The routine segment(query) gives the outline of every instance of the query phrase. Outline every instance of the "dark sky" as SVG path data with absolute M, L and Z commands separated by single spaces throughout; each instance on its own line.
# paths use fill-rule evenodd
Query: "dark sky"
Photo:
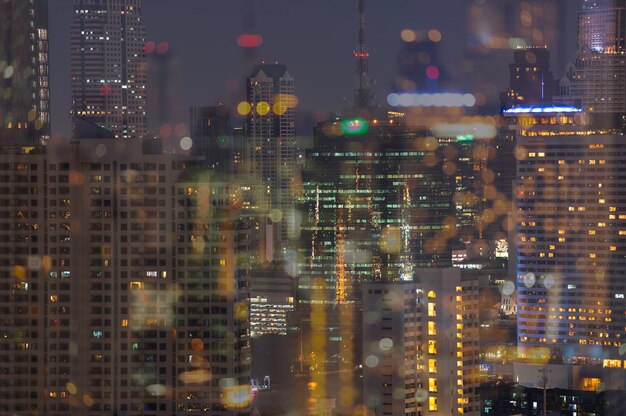
M 352 54 L 356 41 L 356 0 L 144 0 L 143 7 L 148 40 L 168 41 L 178 64 L 178 81 L 174 83 L 178 97 L 178 116 L 184 123 L 189 105 L 211 105 L 220 100 L 230 102 L 244 98 L 229 94 L 226 86 L 229 80 L 236 80 L 242 84 L 247 72 L 242 51 L 236 44 L 237 36 L 244 31 L 245 16 L 249 15 L 250 5 L 255 3 L 257 32 L 264 36 L 264 42 L 257 52 L 257 58 L 286 64 L 296 81 L 296 90 L 300 101 L 299 112 L 308 116 L 316 112 L 323 114 L 341 109 L 345 100 L 351 103 L 354 67 Z M 442 33 L 443 60 L 452 68 L 463 52 L 465 44 L 465 9 L 472 0 L 368 0 L 367 35 L 371 54 L 371 71 L 378 79 L 378 101 L 384 102 L 396 68 L 396 56 L 401 44 L 399 33 L 404 28 L 422 29 L 438 28 Z M 50 0 L 52 105 L 53 131 L 57 136 L 70 134 L 69 49 L 69 27 L 72 17 L 72 0 Z M 574 30 L 576 22 L 572 7 L 568 12 Z M 299 125 L 298 131 L 310 131 L 310 126 Z M 573 48 L 571 43 L 563 47 Z

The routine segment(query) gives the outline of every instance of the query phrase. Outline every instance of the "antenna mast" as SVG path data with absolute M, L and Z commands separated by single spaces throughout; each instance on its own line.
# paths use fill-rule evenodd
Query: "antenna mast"
M 358 42 L 357 47 L 354 53 L 356 60 L 355 89 L 354 94 L 354 108 L 368 108 L 372 107 L 374 97 L 373 88 L 374 80 L 370 77 L 368 68 L 369 52 L 366 45 L 365 36 L 365 28 L 366 24 L 365 11 L 365 0 L 358 0 Z

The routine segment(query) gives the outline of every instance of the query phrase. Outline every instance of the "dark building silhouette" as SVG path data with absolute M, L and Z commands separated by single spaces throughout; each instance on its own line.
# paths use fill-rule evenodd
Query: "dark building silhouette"
M 48 50 L 48 0 L 25 1 L 21 0 L 5 0 L 0 3 L 0 143 L 6 145 L 36 145 L 46 141 L 50 135 L 50 106 Z
M 190 132 L 193 143 L 191 151 L 193 155 L 202 156 L 206 167 L 222 173 L 235 173 L 243 156 L 243 144 L 241 135 L 235 135 L 231 123 L 231 112 L 229 107 L 220 104 L 216 106 L 202 107 L 191 107 L 190 112 Z
M 517 106 L 526 105 L 535 105 L 543 103 L 551 103 L 555 94 L 557 93 L 557 83 L 550 69 L 550 53 L 548 49 L 543 47 L 517 49 L 514 53 L 514 60 L 509 66 L 510 78 L 509 87 L 507 91 L 501 95 L 502 107 L 505 109 Z

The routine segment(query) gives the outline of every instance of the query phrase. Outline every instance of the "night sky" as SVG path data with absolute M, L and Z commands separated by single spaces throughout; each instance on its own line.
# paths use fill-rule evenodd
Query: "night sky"
M 298 130 L 300 134 L 309 135 L 314 119 L 323 117 L 330 111 L 338 111 L 352 101 L 354 63 L 352 55 L 356 42 L 356 0 L 143 0 L 143 12 L 149 40 L 169 43 L 178 70 L 172 80 L 176 122 L 187 122 L 188 107 L 194 105 L 213 105 L 221 100 L 230 104 L 244 99 L 244 83 L 248 68 L 241 48 L 237 46 L 236 39 L 244 31 L 246 16 L 250 16 L 250 5 L 255 4 L 256 31 L 264 37 L 264 43 L 257 51 L 257 60 L 285 63 L 296 81 L 296 91 L 300 101 Z M 438 28 L 443 36 L 441 46 L 444 60 L 450 70 L 462 55 L 466 44 L 465 11 L 471 0 L 368 0 L 367 5 L 367 38 L 371 54 L 370 68 L 378 82 L 378 101 L 383 103 L 390 89 L 396 68 L 396 56 L 401 45 L 400 32 L 403 28 L 421 29 Z M 51 66 L 53 135 L 70 136 L 69 29 L 72 18 L 72 0 L 50 0 Z M 567 11 L 572 41 L 562 46 L 573 52 L 575 45 L 576 11 L 579 1 L 573 0 Z M 238 84 L 239 88 L 233 92 L 231 86 Z M 554 68 L 559 77 L 562 68 Z

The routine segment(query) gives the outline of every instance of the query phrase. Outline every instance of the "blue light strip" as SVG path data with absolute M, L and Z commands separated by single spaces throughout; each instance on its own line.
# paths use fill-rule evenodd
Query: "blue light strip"
M 542 113 L 575 113 L 582 112 L 582 109 L 571 106 L 559 106 L 555 105 L 553 106 L 542 106 L 520 107 L 511 108 L 503 111 L 504 114 L 519 114 Z

